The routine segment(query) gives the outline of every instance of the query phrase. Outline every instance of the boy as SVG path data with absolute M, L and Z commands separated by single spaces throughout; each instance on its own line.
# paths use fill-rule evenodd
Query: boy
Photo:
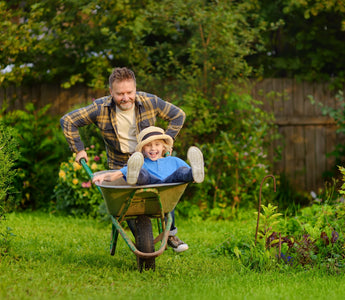
M 117 171 L 95 175 L 92 182 L 100 184 L 104 181 L 113 181 L 118 179 L 124 177 L 128 184 L 133 185 L 137 184 L 140 185 L 165 183 L 180 182 L 193 182 L 201 183 L 204 179 L 204 164 L 202 152 L 196 147 L 190 147 L 187 154 L 191 167 L 181 159 L 177 157 L 169 156 L 165 157 L 165 154 L 171 152 L 173 144 L 173 140 L 170 136 L 165 134 L 163 129 L 155 126 L 150 126 L 140 132 L 138 139 L 138 144 L 136 147 L 136 152 L 129 158 L 127 166 Z

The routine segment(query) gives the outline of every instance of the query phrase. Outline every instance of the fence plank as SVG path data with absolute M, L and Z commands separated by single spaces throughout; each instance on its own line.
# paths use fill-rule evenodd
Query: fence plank
M 306 185 L 306 175 L 305 154 L 306 153 L 305 146 L 305 133 L 304 126 L 294 126 L 294 133 L 293 131 L 294 137 L 294 180 L 293 182 L 294 186 L 305 187 Z
M 322 175 L 323 175 L 327 168 L 326 163 L 326 144 L 325 127 L 320 126 L 316 126 L 315 128 L 316 132 L 315 137 L 315 144 L 316 164 L 315 162 L 316 167 L 315 174 L 316 174 L 315 178 L 316 182 L 315 184 L 319 187 L 323 185 L 323 180 Z M 321 176 L 317 176 L 319 173 Z
M 314 188 L 316 183 L 315 178 L 314 178 L 316 170 L 315 147 L 315 130 L 313 126 L 306 126 L 305 129 L 305 137 L 306 155 L 306 184 L 305 189 L 309 191 L 310 190 Z
M 300 85 L 296 82 L 296 79 L 293 80 L 294 87 L 293 92 L 294 90 L 294 99 L 293 103 L 294 107 L 294 117 L 295 115 L 298 119 L 299 118 L 304 116 L 304 101 L 302 101 L 303 97 L 303 90 Z

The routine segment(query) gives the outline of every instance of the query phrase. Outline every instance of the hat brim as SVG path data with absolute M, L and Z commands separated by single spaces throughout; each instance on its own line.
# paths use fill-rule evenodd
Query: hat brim
M 164 134 L 156 134 L 158 135 L 154 135 L 150 136 L 144 140 L 139 143 L 136 147 L 136 151 L 139 152 L 141 152 L 143 147 L 149 143 L 155 140 L 164 140 L 167 145 L 171 148 L 172 148 L 173 144 L 173 140 L 171 136 Z

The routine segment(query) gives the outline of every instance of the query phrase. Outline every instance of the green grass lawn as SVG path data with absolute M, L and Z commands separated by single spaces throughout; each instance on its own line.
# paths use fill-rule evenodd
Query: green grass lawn
M 190 248 L 186 253 L 176 254 L 170 249 L 156 259 L 156 270 L 141 273 L 137 271 L 135 256 L 119 236 L 115 257 L 109 255 L 110 224 L 91 220 L 60 217 L 43 213 L 15 213 L 7 216 L 6 226 L 10 226 L 16 236 L 12 239 L 10 253 L 0 257 L 0 299 L 304 299 L 345 299 L 345 274 L 331 275 L 316 271 L 281 271 L 257 272 L 243 268 L 233 259 L 215 254 L 214 249 L 218 246 L 231 234 L 237 236 L 249 231 L 255 232 L 255 220 L 221 221 L 183 220 L 181 217 L 177 218 L 179 237 L 189 244 Z

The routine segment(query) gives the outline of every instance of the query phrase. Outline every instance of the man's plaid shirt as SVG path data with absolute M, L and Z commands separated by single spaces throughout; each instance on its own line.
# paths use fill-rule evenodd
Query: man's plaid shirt
M 111 95 L 97 99 L 89 106 L 71 112 L 63 116 L 60 121 L 63 131 L 71 150 L 76 153 L 84 149 L 84 145 L 79 134 L 78 128 L 84 126 L 91 124 L 95 124 L 100 130 L 104 140 L 106 148 L 108 161 L 108 165 L 110 169 L 117 169 L 125 165 L 131 153 L 122 153 L 117 131 L 116 107 Z M 178 134 L 183 125 L 185 118 L 185 114 L 181 109 L 170 103 L 165 101 L 154 95 L 142 92 L 137 92 L 135 102 L 135 112 L 136 118 L 137 134 L 146 127 L 154 126 L 157 116 L 169 122 L 166 133 L 173 138 Z

